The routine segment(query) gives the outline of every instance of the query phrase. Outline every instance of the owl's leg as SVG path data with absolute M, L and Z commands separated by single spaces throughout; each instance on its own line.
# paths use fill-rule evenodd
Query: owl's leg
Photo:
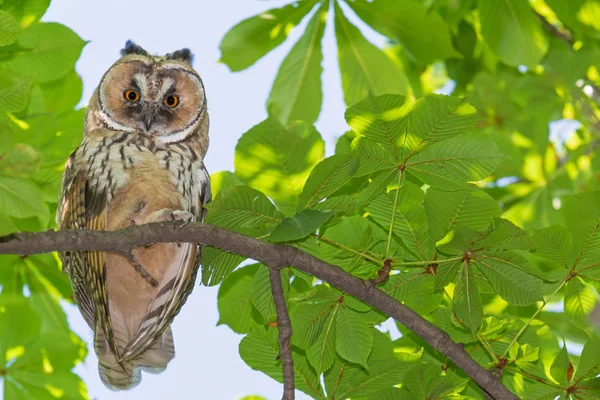
M 145 223 L 171 221 L 174 223 L 174 228 L 177 228 L 177 221 L 183 221 L 183 224 L 179 226 L 181 228 L 192 222 L 195 218 L 193 214 L 187 211 L 166 209 L 163 209 L 152 212 L 145 218 Z M 179 248 L 181 243 L 176 243 Z
M 187 211 L 181 210 L 162 209 L 153 212 L 147 215 L 145 219 L 144 223 L 160 222 L 167 221 L 171 221 L 175 223 L 178 221 L 182 221 L 185 223 L 179 227 L 183 227 L 193 221 L 195 218 L 193 214 Z

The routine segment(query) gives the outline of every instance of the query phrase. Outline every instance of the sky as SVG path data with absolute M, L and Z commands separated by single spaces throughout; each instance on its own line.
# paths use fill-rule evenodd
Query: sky
M 212 172 L 233 169 L 233 158 L 236 142 L 245 131 L 266 118 L 265 103 L 279 65 L 302 31 L 306 21 L 290 35 L 289 40 L 246 71 L 231 73 L 226 65 L 219 63 L 219 42 L 226 32 L 241 20 L 290 1 L 223 0 L 211 1 L 105 0 L 101 2 L 74 0 L 53 0 L 43 20 L 59 22 L 71 28 L 88 42 L 75 69 L 83 77 L 84 93 L 81 105 L 86 104 L 103 74 L 117 58 L 126 40 L 131 39 L 152 53 L 162 54 L 186 47 L 195 53 L 195 67 L 202 77 L 207 93 L 210 118 L 210 146 L 206 159 L 207 168 Z M 102 385 L 97 372 L 97 361 L 92 346 L 86 361 L 75 370 L 87 384 L 91 399 L 106 400 L 201 399 L 236 400 L 246 395 L 260 395 L 270 400 L 281 398 L 282 386 L 262 373 L 249 368 L 238 355 L 238 345 L 242 337 L 225 325 L 218 326 L 217 296 L 218 288 L 198 285 L 173 323 L 176 355 L 166 371 L 158 375 L 144 374 L 141 385 L 127 392 L 112 392 Z M 336 138 L 348 129 L 343 117 L 345 107 L 342 96 L 332 24 L 328 24 L 324 42 L 324 108 L 316 126 L 326 141 L 328 155 L 332 154 Z M 92 333 L 74 306 L 65 305 L 71 328 L 90 344 Z M 297 399 L 309 399 L 298 391 Z M 370 32 L 370 37 L 377 42 L 380 38 Z

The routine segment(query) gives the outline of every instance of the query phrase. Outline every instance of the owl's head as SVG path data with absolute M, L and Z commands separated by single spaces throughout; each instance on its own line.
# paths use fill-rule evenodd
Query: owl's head
M 92 114 L 93 121 L 111 129 L 145 134 L 151 136 L 164 143 L 173 143 L 183 140 L 194 132 L 202 123 L 206 116 L 206 99 L 204 87 L 201 78 L 192 66 L 193 55 L 189 49 L 183 49 L 161 56 L 153 56 L 130 40 L 121 51 L 122 57 L 105 73 L 89 105 L 88 112 Z

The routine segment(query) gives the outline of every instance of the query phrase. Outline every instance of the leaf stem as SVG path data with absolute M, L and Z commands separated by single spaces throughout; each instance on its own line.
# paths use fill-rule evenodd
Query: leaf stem
M 321 241 L 332 245 L 339 248 L 360 256 L 373 262 L 379 265 L 383 265 L 383 260 L 381 260 L 368 254 L 359 251 L 351 248 L 342 244 L 329 239 L 315 233 L 315 238 Z
M 491 357 L 494 363 L 494 364 L 498 364 L 499 360 L 495 353 L 488 342 L 487 341 L 481 334 L 476 334 L 477 338 L 483 347 L 488 353 Z
M 417 265 L 421 265 L 440 264 L 442 263 L 458 261 L 463 259 L 463 256 L 457 256 L 459 257 L 447 258 L 449 259 L 433 260 L 414 261 L 406 262 L 394 263 L 394 265 L 402 266 Z
M 506 348 L 501 357 L 501 358 L 505 358 L 510 349 L 531 323 L 557 293 L 564 287 L 568 280 L 564 280 L 561 284 L 549 297 L 547 300 L 543 300 L 541 307 L 535 312 L 527 322 L 520 330 L 510 343 Z
M 395 221 L 396 212 L 400 189 L 401 180 L 403 171 L 400 168 L 398 179 L 396 192 L 393 206 L 392 213 L 391 222 L 389 230 L 388 235 L 386 250 L 386 259 L 389 258 L 389 254 L 391 245 L 392 234 Z

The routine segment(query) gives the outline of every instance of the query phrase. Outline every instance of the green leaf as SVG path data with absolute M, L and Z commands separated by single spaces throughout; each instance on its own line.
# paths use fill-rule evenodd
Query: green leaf
M 578 366 L 573 377 L 573 381 L 578 381 L 584 378 L 591 378 L 597 376 L 600 372 L 600 353 L 598 350 L 600 347 L 600 338 L 594 337 L 589 340 L 584 346 Z
M 535 254 L 562 267 L 569 268 L 571 262 L 570 257 L 570 253 L 572 245 L 572 238 L 566 228 L 562 226 L 555 225 L 544 229 L 536 230 L 532 240 L 535 244 Z
M 446 190 L 455 190 L 467 187 L 467 182 L 479 181 L 489 176 L 504 159 L 504 156 L 500 154 L 494 142 L 486 136 L 471 134 L 445 140 L 428 146 L 406 161 L 406 171 L 413 175 L 422 181 L 437 189 Z
M 403 140 L 407 126 L 408 118 L 407 118 L 411 105 L 406 97 L 398 95 L 387 95 L 375 96 L 371 93 L 364 100 L 354 105 L 347 110 L 345 114 L 345 118 L 349 126 L 357 133 L 372 141 L 379 143 L 386 152 L 393 155 L 396 162 L 400 163 L 401 159 L 400 148 L 404 145 Z
M 446 262 L 438 265 L 436 270 L 436 274 L 434 290 L 439 291 L 444 289 L 447 285 L 455 280 L 461 265 L 461 261 L 454 262 Z
M 540 22 L 526 0 L 479 0 L 479 16 L 481 23 L 481 33 L 487 44 L 503 62 L 514 67 L 524 65 L 532 69 L 538 64 L 548 49 L 548 40 L 542 29 Z
M 252 332 L 242 339 L 240 343 L 239 350 L 241 358 L 253 369 L 261 371 L 279 382 L 283 382 L 283 376 L 281 362 L 278 358 L 279 350 L 279 346 L 276 337 L 276 330 L 265 332 L 256 330 Z M 298 389 L 316 398 L 322 399 L 324 396 L 317 374 L 310 367 L 304 355 L 296 349 L 292 347 L 292 354 L 294 361 L 294 366 L 295 384 Z
M 327 318 L 319 335 L 315 341 L 307 350 L 306 354 L 310 363 L 318 375 L 328 370 L 332 365 L 336 356 L 336 316 L 340 303 L 337 303 L 332 313 L 329 313 Z
M 426 142 L 432 143 L 437 142 L 457 136 L 462 134 L 471 132 L 475 126 L 477 119 L 476 109 L 462 99 L 448 96 L 432 94 L 428 94 L 415 103 L 409 117 L 407 138 L 404 145 L 412 150 L 417 148 Z
M 222 189 L 226 189 L 230 188 L 234 186 L 241 186 L 245 183 L 232 172 L 228 171 L 221 171 L 210 174 L 211 184 L 211 190 L 214 198 L 216 198 L 218 194 Z
M 480 242 L 481 246 L 487 249 L 502 250 L 511 250 L 518 249 L 529 250 L 533 245 L 533 243 L 526 232 L 508 220 L 498 218 L 493 221 L 491 228 L 491 232 L 478 242 Z
M 40 195 L 39 189 L 27 180 L 10 178 L 0 176 L 0 208 L 6 211 L 9 216 L 18 218 L 39 217 L 44 225 L 49 221 L 49 211 L 47 206 Z
M 390 93 L 407 94 L 409 86 L 408 82 L 403 72 L 397 64 L 388 57 L 385 53 L 365 39 L 360 30 L 353 25 L 344 15 L 336 1 L 334 6 L 335 14 L 335 32 L 338 48 L 338 61 L 340 67 L 345 103 L 350 106 L 364 99 L 368 94 L 381 95 Z
M 315 231 L 332 217 L 333 213 L 328 211 L 308 210 L 308 209 L 300 212 L 292 217 L 287 217 L 273 230 L 269 236 L 269 239 L 276 242 L 280 242 L 298 240 L 303 238 Z
M 81 99 L 83 90 L 83 83 L 81 77 L 74 71 L 72 71 L 59 80 L 43 84 L 41 86 L 43 92 L 44 104 L 47 110 L 56 114 L 66 113 L 73 110 L 79 103 Z
M 455 287 L 452 305 L 455 312 L 460 321 L 467 326 L 474 335 L 477 330 L 482 323 L 484 314 L 482 302 L 472 269 L 469 265 L 463 264 L 460 274 Z
M 320 135 L 313 126 L 305 123 L 292 123 L 289 128 L 284 128 L 277 119 L 271 116 L 266 120 L 252 128 L 241 137 L 236 147 L 234 160 L 236 175 L 253 187 L 261 191 L 274 200 L 282 211 L 287 214 L 293 214 L 296 210 L 297 197 L 313 167 L 323 158 L 324 150 L 324 143 Z
M 570 381 L 568 371 L 571 366 L 572 369 L 572 365 L 570 361 L 566 346 L 563 346 L 553 361 L 550 368 L 550 373 L 553 379 L 560 385 L 566 387 Z
M 421 260 L 432 260 L 435 251 L 433 242 L 431 241 L 425 208 L 422 206 L 424 195 L 421 189 L 412 183 L 408 182 L 399 191 L 393 233 L 400 237 L 407 248 L 411 251 Z M 387 194 L 383 194 L 372 201 L 366 208 L 372 218 L 380 224 L 387 231 L 391 225 L 392 213 L 396 192 L 393 191 Z
M 252 302 L 254 306 L 260 313 L 263 317 L 266 323 L 276 321 L 277 315 L 274 302 L 272 297 L 270 276 L 268 267 L 261 264 L 258 269 L 253 279 L 252 286 Z
M 203 247 L 201 258 L 202 272 L 202 284 L 206 286 L 215 286 L 219 284 L 238 266 L 247 258 L 211 247 Z
M 23 110 L 27 104 L 32 81 L 31 77 L 26 78 L 16 76 L 8 79 L 4 77 L 0 78 L 0 111 L 15 112 Z
M 223 324 L 229 325 L 232 330 L 237 333 L 247 333 L 253 324 L 252 317 L 253 308 L 252 299 L 252 285 L 254 276 L 258 268 L 259 264 L 255 264 L 238 269 L 230 274 L 222 283 L 219 289 L 218 296 L 218 302 L 219 318 L 218 325 Z
M 35 47 L 18 51 L 15 56 L 4 61 L 2 65 L 7 70 L 25 75 L 33 75 L 36 81 L 47 82 L 63 77 L 73 70 L 75 64 L 83 48 L 86 43 L 70 29 L 58 23 L 41 23 L 32 25 L 25 33 L 35 38 Z
M 450 32 L 448 26 L 440 16 L 434 11 L 429 11 L 421 2 L 388 0 L 356 0 L 347 3 L 357 14 L 361 18 L 374 29 L 385 36 L 397 39 L 408 53 L 418 62 L 423 65 L 429 64 L 436 60 L 441 60 L 452 57 L 461 57 L 459 53 L 453 48 Z
M 286 125 L 295 120 L 302 120 L 313 124 L 320 114 L 322 101 L 321 76 L 323 69 L 321 65 L 323 57 L 321 42 L 323 37 L 329 2 L 326 0 L 312 18 L 305 32 L 284 60 L 280 67 L 272 87 L 266 107 Z
M 0 2 L 3 9 L 9 11 L 17 20 L 20 26 L 27 27 L 38 21 L 45 13 L 50 4 L 50 0 L 4 0 Z
M 459 225 L 476 230 L 483 230 L 489 226 L 493 218 L 499 217 L 501 213 L 500 205 L 492 197 L 481 191 L 475 190 L 464 190 L 452 192 L 446 192 L 430 188 L 425 195 L 425 207 L 429 224 L 431 237 L 434 243 L 440 240 L 450 231 L 454 225 Z
M 316 206 L 320 201 L 336 192 L 343 186 L 350 181 L 358 169 L 359 161 L 351 155 L 334 155 L 323 160 L 313 168 L 298 199 L 298 210 Z
M 14 42 L 17 38 L 20 28 L 17 22 L 12 15 L 4 11 L 0 10 L 0 46 L 5 46 L 10 44 Z
M 281 44 L 287 37 L 289 33 L 310 11 L 318 0 L 305 0 L 294 2 L 283 7 L 269 10 L 240 22 L 226 33 L 220 44 L 221 56 L 221 62 L 225 63 L 232 71 L 239 71 L 249 67 L 269 52 Z
M 336 321 L 336 350 L 339 355 L 348 361 L 360 364 L 368 369 L 367 360 L 372 349 L 373 343 L 373 335 L 372 330 L 356 312 L 347 308 L 343 308 L 337 312 Z
M 219 194 L 212 202 L 207 205 L 208 212 L 206 222 L 212 224 L 231 230 L 256 233 L 256 236 L 270 232 L 274 227 L 280 223 L 283 216 L 277 209 L 261 192 L 246 186 L 236 186 L 231 188 L 222 190 Z
M 586 327 L 588 323 L 587 319 L 595 307 L 597 302 L 596 296 L 593 290 L 583 283 L 580 277 L 575 277 L 567 282 L 564 300 L 564 310 L 574 324 Z
M 600 251 L 600 192 L 591 192 L 581 193 L 563 198 L 562 209 L 566 226 L 573 239 L 573 249 L 574 267 L 582 263 L 585 259 L 594 255 Z
M 543 287 L 542 282 L 539 278 L 533 276 L 523 270 L 528 263 L 526 259 L 510 252 L 482 252 L 477 254 L 476 262 L 478 267 L 490 282 L 495 291 L 505 300 L 509 303 L 520 306 L 532 304 L 543 299 L 542 294 Z
M 357 177 L 373 174 L 380 171 L 384 171 L 388 173 L 399 170 L 399 161 L 395 159 L 395 155 L 387 152 L 380 144 L 362 137 L 355 140 L 354 156 L 358 158 L 360 162 L 358 170 L 355 175 Z
M 424 272 L 423 269 L 417 268 L 395 274 L 389 277 L 387 281 L 381 288 L 393 297 L 421 315 L 426 315 L 438 308 L 442 303 L 443 291 L 434 291 L 435 279 L 432 275 Z M 423 297 L 423 293 L 429 294 Z
M 332 311 L 336 313 L 340 303 L 336 301 L 322 301 L 315 303 L 301 303 L 297 305 L 291 310 L 290 315 L 293 331 L 292 344 L 302 349 L 308 349 L 315 341 L 319 336 L 328 316 Z

